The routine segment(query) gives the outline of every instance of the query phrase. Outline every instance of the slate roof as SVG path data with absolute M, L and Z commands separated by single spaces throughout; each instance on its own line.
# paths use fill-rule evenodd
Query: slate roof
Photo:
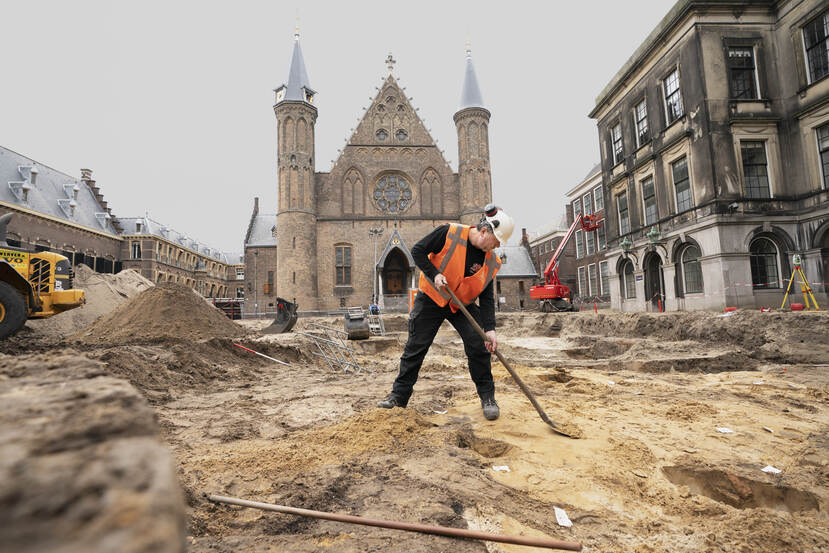
M 288 82 L 285 86 L 286 88 L 284 100 L 301 101 L 305 101 L 305 96 L 303 92 L 303 88 L 311 90 L 298 36 L 296 37 L 289 72 Z
M 537 277 L 538 275 L 529 253 L 525 247 L 521 246 L 505 246 L 496 249 L 496 253 L 503 259 L 504 252 L 506 255 L 506 262 L 504 262 L 496 276 L 497 278 L 506 277 Z
M 276 225 L 276 213 L 256 214 L 252 219 L 249 233 L 249 237 L 244 247 L 265 247 L 277 245 L 277 239 L 273 234 L 273 230 Z
M 118 235 L 111 216 L 99 202 L 89 185 L 77 178 L 51 168 L 6 148 L 0 146 L 0 201 L 34 211 L 115 236 Z M 23 188 L 29 188 L 27 201 L 23 201 Z M 32 176 L 32 169 L 36 170 L 34 180 Z
M 467 55 L 465 74 L 460 104 L 460 109 L 475 107 L 485 108 L 475 72 L 474 66 L 472 62 L 471 55 Z
M 123 230 L 123 235 L 146 235 L 158 237 L 179 245 L 194 252 L 224 263 L 238 263 L 229 259 L 225 253 L 205 245 L 192 238 L 146 216 L 144 217 L 132 217 L 116 218 Z

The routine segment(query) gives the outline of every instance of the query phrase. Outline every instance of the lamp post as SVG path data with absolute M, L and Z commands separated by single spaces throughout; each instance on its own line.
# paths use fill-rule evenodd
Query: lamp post
M 372 301 L 377 303 L 377 273 L 376 275 L 377 267 L 376 239 L 383 234 L 383 227 L 379 227 L 373 228 L 369 228 L 369 233 L 372 238 L 374 249 L 373 281 L 373 296 Z

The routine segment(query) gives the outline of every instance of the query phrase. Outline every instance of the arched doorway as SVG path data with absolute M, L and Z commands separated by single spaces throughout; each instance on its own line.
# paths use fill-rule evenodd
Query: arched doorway
M 654 310 L 658 312 L 661 302 L 661 308 L 665 310 L 664 283 L 664 276 L 663 272 L 662 261 L 659 255 L 653 252 L 649 252 L 645 257 L 643 261 L 644 271 L 645 297 L 646 301 L 649 301 Z
M 410 279 L 410 270 L 407 258 L 403 252 L 398 248 L 394 248 L 387 255 L 383 266 L 381 270 L 382 293 L 387 296 L 405 295 L 409 287 Z

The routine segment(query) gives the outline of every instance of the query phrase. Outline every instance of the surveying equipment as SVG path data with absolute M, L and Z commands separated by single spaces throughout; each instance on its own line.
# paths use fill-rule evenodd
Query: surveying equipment
M 809 302 L 810 297 L 816 311 L 820 309 L 812 292 L 811 286 L 806 278 L 801 266 L 801 258 L 799 254 L 795 254 L 793 257 L 793 263 L 794 267 L 783 301 L 781 305 L 781 309 L 785 306 L 792 284 L 798 276 L 801 281 L 801 291 L 803 296 L 806 309 L 811 309 L 812 307 Z

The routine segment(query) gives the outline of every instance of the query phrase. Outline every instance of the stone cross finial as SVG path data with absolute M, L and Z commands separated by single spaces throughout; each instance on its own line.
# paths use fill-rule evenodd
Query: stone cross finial
M 385 61 L 387 65 L 390 74 L 391 72 L 392 74 L 394 64 L 396 63 L 391 53 L 390 53 Z

